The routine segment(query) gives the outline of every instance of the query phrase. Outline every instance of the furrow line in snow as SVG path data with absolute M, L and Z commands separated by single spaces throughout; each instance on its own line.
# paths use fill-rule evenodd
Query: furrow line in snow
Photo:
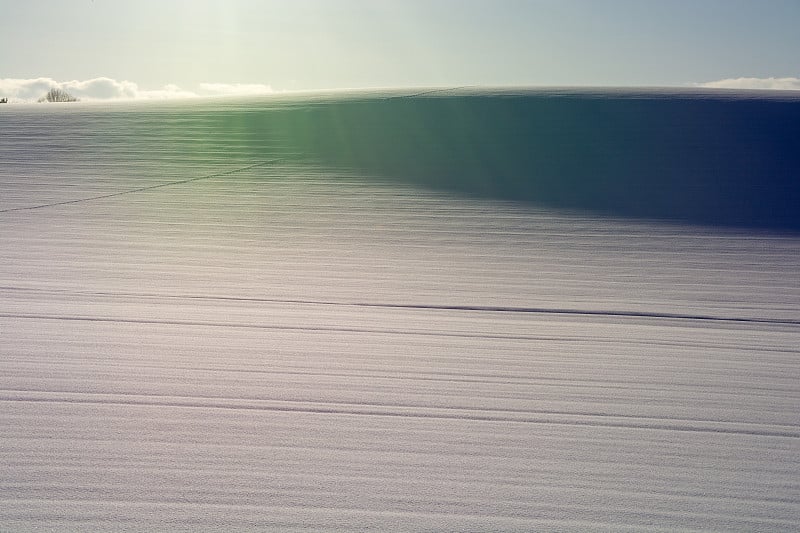
M 24 314 L 0 313 L 0 318 L 28 319 L 112 323 L 210 327 L 231 328 L 316 332 L 328 332 L 370 334 L 408 335 L 513 340 L 550 341 L 566 341 L 571 339 L 554 336 L 545 336 L 477 333 L 424 330 L 407 330 L 383 328 L 370 328 L 327 326 L 299 326 L 237 322 L 226 323 L 222 322 L 159 319 L 145 319 L 66 315 Z
M 107 394 L 99 398 L 80 393 L 49 394 L 38 391 L 21 391 L 0 395 L 0 402 L 47 403 L 174 408 L 218 409 L 275 412 L 290 412 L 333 415 L 464 420 L 479 422 L 494 422 L 618 428 L 629 429 L 655 430 L 778 437 L 800 439 L 800 427 L 774 424 L 658 418 L 596 413 L 575 413 L 548 411 L 446 407 L 428 407 L 370 404 L 353 404 L 334 402 L 271 400 L 245 400 L 221 398 L 165 397 L 156 396 Z
M 121 191 L 100 195 L 75 199 L 28 206 L 0 209 L 0 213 L 4 213 L 39 209 L 58 206 L 69 205 L 110 198 L 172 186 L 225 176 L 246 171 L 255 168 L 278 162 L 281 159 L 273 159 L 226 171 L 175 181 Z
M 447 304 L 376 302 L 343 301 L 310 299 L 268 298 L 209 295 L 186 295 L 151 293 L 96 291 L 74 291 L 63 289 L 43 289 L 0 286 L 0 291 L 8 291 L 31 292 L 106 297 L 132 297 L 144 299 L 206 301 L 225 301 L 249 303 L 272 303 L 306 305 L 421 310 L 535 314 L 556 315 L 578 315 L 629 318 L 664 319 L 786 325 L 800 325 L 800 319 L 733 316 L 723 316 L 707 314 L 601 309 L 588 309 L 570 308 Z

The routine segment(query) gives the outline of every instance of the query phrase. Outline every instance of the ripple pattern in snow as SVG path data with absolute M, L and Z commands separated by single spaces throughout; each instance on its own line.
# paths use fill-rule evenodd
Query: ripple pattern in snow
M 163 108 L 90 106 L 6 109 L 0 115 L 0 471 L 0 529 L 13 531 L 476 530 L 792 530 L 800 519 L 800 237 L 786 233 L 612 218 L 487 198 L 469 198 L 383 180 L 308 158 L 275 133 L 238 138 L 221 105 L 175 104 Z M 258 124 L 264 110 L 235 108 L 237 120 Z

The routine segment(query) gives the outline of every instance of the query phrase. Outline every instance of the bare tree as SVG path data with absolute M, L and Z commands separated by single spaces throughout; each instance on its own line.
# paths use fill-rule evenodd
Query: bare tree
M 54 87 L 49 90 L 47 94 L 38 100 L 38 102 L 74 102 L 79 100 L 65 91 Z

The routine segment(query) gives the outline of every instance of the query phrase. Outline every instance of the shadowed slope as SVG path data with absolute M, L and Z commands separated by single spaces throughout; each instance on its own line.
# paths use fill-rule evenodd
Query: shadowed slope
M 291 112 L 283 125 L 301 150 L 338 165 L 349 166 L 379 178 L 403 181 L 480 196 L 536 202 L 561 207 L 588 209 L 619 215 L 674 219 L 725 225 L 758 226 L 799 229 L 800 172 L 800 99 L 780 99 L 766 94 L 670 93 L 574 92 L 560 93 L 539 91 L 526 93 L 433 95 L 332 101 Z

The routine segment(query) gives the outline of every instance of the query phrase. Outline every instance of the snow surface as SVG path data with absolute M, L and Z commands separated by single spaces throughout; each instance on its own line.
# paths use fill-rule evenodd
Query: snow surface
M 601 217 L 485 198 L 468 198 L 380 180 L 319 164 L 288 148 L 284 138 L 261 137 L 257 158 L 228 130 L 203 128 L 228 111 L 218 104 L 153 107 L 46 106 L 2 109 L 0 120 L 0 531 L 489 530 L 794 530 L 800 522 L 800 244 L 797 235 Z

